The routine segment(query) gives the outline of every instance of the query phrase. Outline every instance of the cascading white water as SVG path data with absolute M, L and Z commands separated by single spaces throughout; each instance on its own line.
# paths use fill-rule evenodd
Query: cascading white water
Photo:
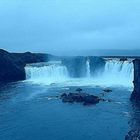
M 101 76 L 103 82 L 105 82 L 111 85 L 112 84 L 121 85 L 125 85 L 127 86 L 132 85 L 133 77 L 134 77 L 133 72 L 134 71 L 133 67 L 133 63 L 131 61 L 127 61 L 111 60 L 107 60 L 106 63 L 104 71 Z
M 26 76 L 27 80 L 33 81 L 33 82 L 49 84 L 54 83 L 62 83 L 72 85 L 79 85 L 77 84 L 88 85 L 113 86 L 120 85 L 130 87 L 134 86 L 133 85 L 132 80 L 133 82 L 133 78 L 134 72 L 133 63 L 130 61 L 109 60 L 106 60 L 106 65 L 105 63 L 104 71 L 100 71 L 100 68 L 98 71 L 94 71 L 98 73 L 96 74 L 95 72 L 94 76 L 91 76 L 90 61 L 91 60 L 87 60 L 86 63 L 86 78 L 70 78 L 69 75 L 70 75 L 68 72 L 67 67 L 61 64 L 61 62 L 54 62 L 42 63 L 27 65 L 25 68 L 26 72 Z
M 87 75 L 86 73 L 87 78 L 90 78 L 91 74 L 90 69 L 90 64 L 89 60 L 86 61 L 86 65 Z
M 30 65 L 25 67 L 26 75 L 26 79 L 29 80 L 37 82 L 45 82 L 49 84 L 54 83 L 62 82 L 66 80 L 68 77 L 68 72 L 66 67 L 59 64 L 54 64 L 41 66 L 39 65 L 38 67 L 37 63 L 35 66 Z

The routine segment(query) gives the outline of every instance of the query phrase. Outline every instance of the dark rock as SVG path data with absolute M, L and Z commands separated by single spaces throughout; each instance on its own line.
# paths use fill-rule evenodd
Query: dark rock
M 104 99 L 100 99 L 100 101 L 106 102 L 108 100 Z
M 90 105 L 99 103 L 100 99 L 96 96 L 92 95 L 87 95 L 86 97 L 85 95 L 84 101 L 84 105 Z
M 140 129 L 136 129 L 138 130 L 133 130 L 128 133 L 125 137 L 125 140 L 140 140 Z
M 114 102 L 110 99 L 108 99 L 108 102 Z
M 120 58 L 120 61 L 127 61 L 128 59 L 124 57 L 125 58 Z
M 67 94 L 65 93 L 61 95 L 61 99 L 67 97 Z
M 62 102 L 66 102 L 73 103 L 74 101 L 73 96 L 69 95 L 71 94 L 67 95 L 68 94 L 64 95 L 64 93 L 62 97 L 61 95 Z
M 134 83 L 133 81 L 134 85 L 134 90 L 131 96 L 130 100 L 133 101 L 140 101 L 140 59 L 136 59 L 133 61 L 134 67 Z
M 0 49 L 0 83 L 4 83 L 13 82 L 21 80 L 25 80 L 25 72 L 24 68 L 26 64 L 39 62 L 43 62 L 47 61 L 47 60 L 50 55 L 44 54 L 34 54 L 29 52 L 23 53 L 10 53 L 4 50 Z
M 138 103 L 140 100 L 140 94 L 134 90 L 131 95 L 130 100 Z
M 79 92 L 79 93 L 83 90 L 80 88 L 79 88 L 75 90 Z
M 93 105 L 99 103 L 99 102 L 101 99 L 97 96 L 91 95 L 84 93 L 73 93 L 65 94 L 65 93 L 61 95 L 62 102 L 67 102 L 72 103 L 76 102 L 79 103 L 83 103 L 83 105 Z
M 113 91 L 110 89 L 104 89 L 103 91 L 108 93 Z
M 85 97 L 84 93 L 69 93 L 68 95 L 68 99 L 69 97 L 73 99 L 74 102 L 83 102 L 84 101 L 84 97 Z

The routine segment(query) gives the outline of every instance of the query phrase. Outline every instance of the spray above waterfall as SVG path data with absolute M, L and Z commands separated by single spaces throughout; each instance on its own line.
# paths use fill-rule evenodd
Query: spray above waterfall
M 93 59 L 87 58 L 84 65 L 84 61 L 82 61 L 81 66 L 74 63 L 76 65 L 70 65 L 72 64 L 66 65 L 64 64 L 60 61 L 41 63 L 34 64 L 28 65 L 25 67 L 27 80 L 31 81 L 35 81 L 37 82 L 50 84 L 55 83 L 70 83 L 70 80 L 73 84 L 74 85 L 76 81 L 76 83 L 80 84 L 85 82 L 85 84 L 96 85 L 106 85 L 110 86 L 114 85 L 131 86 L 132 86 L 133 76 L 133 65 L 132 61 L 121 61 L 116 59 L 108 60 L 105 61 L 105 65 L 101 65 L 97 70 L 97 66 L 100 63 Z M 77 73 L 77 75 L 75 74 L 72 78 L 71 76 L 71 72 Z M 79 77 L 79 75 L 83 75 L 83 72 L 86 72 L 85 73 L 83 78 L 83 76 Z M 80 68 L 85 69 L 84 71 L 80 70 L 82 69 Z M 67 61 L 67 63 L 73 63 L 68 61 Z M 91 62 L 93 61 L 95 61 L 94 63 Z M 82 74 L 79 73 L 82 72 Z M 78 63 L 79 65 L 79 60 Z M 92 65 L 93 64 L 94 64 L 94 66 Z

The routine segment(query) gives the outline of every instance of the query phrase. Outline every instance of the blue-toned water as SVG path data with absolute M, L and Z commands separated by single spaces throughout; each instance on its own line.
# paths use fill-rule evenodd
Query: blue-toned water
M 62 103 L 60 99 L 47 99 L 51 96 L 59 95 L 64 92 L 69 91 L 74 91 L 77 87 L 71 86 L 73 87 L 65 87 L 49 86 L 37 85 L 26 82 L 22 82 L 20 83 L 16 83 L 1 87 L 0 96 L 0 140 L 67 140 L 116 140 L 123 140 L 126 134 L 130 128 L 128 123 L 131 118 L 131 113 L 130 111 L 131 105 L 129 101 L 129 97 L 131 93 L 128 88 L 111 88 L 114 92 L 106 94 L 104 98 L 111 99 L 113 102 L 102 102 L 94 106 L 84 106 L 80 104 L 66 104 Z M 82 87 L 84 91 L 93 94 L 97 95 L 101 93 L 103 88 L 99 87 L 92 87 Z
M 90 61 L 88 60 L 85 64 L 85 68 L 76 64 L 74 68 L 70 64 L 71 67 L 63 65 L 57 62 L 49 63 L 27 65 L 25 69 L 26 71 L 27 80 L 22 82 L 12 83 L 8 85 L 4 85 L 0 87 L 0 140 L 123 140 L 128 131 L 134 128 L 139 126 L 139 113 L 139 109 L 134 106 L 129 100 L 131 93 L 133 89 L 132 83 L 133 79 L 133 69 L 132 62 L 122 62 L 114 60 L 107 61 L 105 65 L 101 69 L 95 70 Z M 110 102 L 101 102 L 94 106 L 84 106 L 81 104 L 72 104 L 62 103 L 62 101 L 56 97 L 63 93 L 70 92 L 74 92 L 79 87 L 83 89 L 83 92 L 99 96 L 105 99 L 110 100 Z M 114 92 L 106 93 L 102 91 L 107 88 L 112 90 Z M 70 77 L 70 75 L 74 76 L 76 77 Z M 80 69 L 82 67 L 84 71 Z M 71 74 L 68 72 L 74 72 Z M 85 77 L 79 77 L 80 75 Z

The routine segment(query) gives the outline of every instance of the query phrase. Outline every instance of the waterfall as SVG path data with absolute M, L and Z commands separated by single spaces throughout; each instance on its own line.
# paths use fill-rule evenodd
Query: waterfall
M 91 75 L 90 70 L 90 61 L 91 60 L 87 59 L 86 64 L 86 68 L 87 72 L 86 77 L 89 78 L 90 78 Z
M 65 81 L 68 77 L 68 72 L 66 67 L 58 63 L 59 64 L 50 64 L 50 62 L 48 66 L 48 63 L 45 64 L 47 65 L 34 64 L 36 65 L 29 65 L 25 67 L 26 75 L 26 79 L 29 80 L 34 81 L 45 82 L 49 84 L 54 83 L 61 82 Z
M 76 80 L 78 84 L 84 83 L 87 84 L 107 85 L 110 86 L 114 85 L 131 86 L 132 88 L 133 83 L 132 83 L 134 75 L 134 70 L 132 61 L 120 61 L 119 59 L 107 60 L 105 61 L 104 65 L 99 66 L 101 62 L 93 59 L 94 63 L 92 63 L 92 69 L 91 66 L 91 60 L 89 59 L 87 59 L 87 61 L 80 63 L 79 64 L 76 60 L 76 64 L 78 65 L 74 65 L 76 68 L 77 69 L 73 69 L 73 64 L 72 66 L 70 61 L 66 62 L 69 64 L 68 67 L 64 64 L 62 65 L 61 61 L 57 62 L 38 63 L 34 64 L 27 65 L 25 68 L 26 74 L 26 79 L 30 81 L 34 81 L 37 82 L 50 84 L 53 83 L 60 83 L 64 82 L 68 84 L 69 82 L 73 82 L 73 85 L 77 85 L 75 84 Z M 86 75 L 86 78 L 82 78 L 84 77 L 80 74 L 79 73 L 80 76 L 79 77 L 75 77 L 71 76 L 71 72 L 76 73 L 77 71 L 81 73 L 83 68 L 84 70 L 84 75 Z M 79 70 L 80 68 L 80 71 L 78 71 Z M 91 75 L 92 72 L 92 77 Z M 97 66 L 98 64 L 98 68 Z M 71 69 L 72 67 L 72 71 Z
M 105 66 L 104 71 L 101 76 L 102 77 L 102 81 L 109 83 L 107 84 L 115 83 L 113 84 L 124 85 L 132 85 L 133 77 L 134 77 L 133 73 L 134 73 L 133 63 L 131 61 L 127 61 L 111 60 L 107 60 Z

